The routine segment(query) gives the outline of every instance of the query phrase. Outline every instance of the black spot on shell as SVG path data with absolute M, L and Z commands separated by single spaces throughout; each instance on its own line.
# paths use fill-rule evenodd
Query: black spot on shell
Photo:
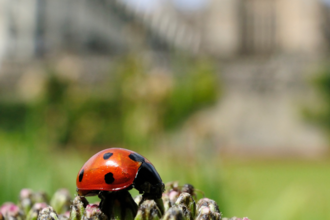
M 103 159 L 106 160 L 110 158 L 113 154 L 114 153 L 106 153 L 103 155 Z
M 104 177 L 106 183 L 108 184 L 112 184 L 115 180 L 113 176 L 113 173 L 109 172 L 110 173 L 107 173 Z
M 79 177 L 79 182 L 81 182 L 83 178 L 84 173 L 84 169 L 80 172 Z
M 144 157 L 143 157 L 140 155 L 136 153 L 131 153 L 129 156 L 129 158 L 133 160 L 133 161 L 140 162 L 144 162 L 145 161 Z

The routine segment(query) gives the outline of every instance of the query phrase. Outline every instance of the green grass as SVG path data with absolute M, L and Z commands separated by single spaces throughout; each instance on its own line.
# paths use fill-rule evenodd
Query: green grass
M 73 194 L 75 190 L 75 173 L 77 173 L 80 165 L 84 162 L 80 155 L 72 152 L 64 152 L 52 151 L 46 144 L 38 145 L 32 145 L 29 141 L 23 142 L 19 137 L 15 137 L 9 142 L 0 135 L 0 161 L 1 166 L 0 177 L 0 187 L 1 191 L 0 196 L 0 203 L 7 201 L 17 201 L 20 189 L 25 188 L 30 188 L 37 191 L 45 191 L 49 193 L 55 192 L 57 188 L 65 187 L 69 189 Z
M 266 219 L 270 220 L 275 219 L 287 220 L 322 219 L 330 219 L 330 213 L 328 208 L 330 204 L 330 162 L 294 161 L 258 161 L 256 162 L 234 163 L 230 162 L 223 165 L 223 178 L 225 181 L 226 194 L 225 199 L 228 209 L 227 211 L 228 215 L 248 216 L 252 219 Z
M 165 182 L 176 180 L 182 184 L 190 183 L 204 192 L 206 196 L 217 201 L 224 216 L 247 216 L 251 219 L 265 219 L 269 220 L 276 219 L 287 220 L 330 219 L 330 213 L 328 209 L 330 205 L 330 162 L 294 161 L 246 161 L 223 159 L 217 154 L 211 152 L 203 154 L 203 149 L 199 152 L 183 154 L 175 150 L 155 148 L 151 149 L 138 151 L 149 159 L 156 167 Z M 17 201 L 18 194 L 21 189 L 26 187 L 36 190 L 44 190 L 51 195 L 56 189 L 64 187 L 75 193 L 75 181 L 78 170 L 91 155 L 73 150 L 54 149 L 48 146 L 46 142 L 35 144 L 35 140 L 28 141 L 15 136 L 8 138 L 0 135 L 0 189 L 0 203 L 7 201 Z M 93 201 L 98 199 L 93 197 Z

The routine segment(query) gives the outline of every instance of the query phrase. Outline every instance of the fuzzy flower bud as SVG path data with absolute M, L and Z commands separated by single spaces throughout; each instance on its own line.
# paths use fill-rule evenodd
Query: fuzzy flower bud
M 167 189 L 165 191 L 162 196 L 164 197 L 165 196 L 170 199 L 171 205 L 174 204 L 178 197 L 181 192 L 180 191 L 178 184 L 178 182 L 174 181 L 176 182 L 172 182 L 165 185 L 167 185 Z
M 8 202 L 6 203 L 5 203 L 0 207 L 0 211 L 5 219 L 10 220 L 22 220 L 24 217 L 23 211 L 16 205 L 14 203 Z
M 230 218 L 224 218 L 221 220 L 249 220 L 249 218 L 247 217 L 240 218 L 234 217 Z
M 85 212 L 85 209 L 88 204 L 88 202 L 85 197 L 77 196 L 76 196 L 73 201 L 71 208 L 71 220 L 80 220 L 82 219 Z
M 45 208 L 49 206 L 45 203 L 35 203 L 32 208 L 29 212 L 27 216 L 26 220 L 37 220 L 38 216 L 40 211 Z
M 212 212 L 216 213 L 220 213 L 220 210 L 216 202 L 213 200 L 206 198 L 202 198 L 204 199 L 200 199 L 197 204 L 197 210 L 200 210 L 201 207 L 208 207 Z
M 174 205 L 176 206 L 180 209 L 181 213 L 182 213 L 185 220 L 192 220 L 194 219 L 192 214 L 188 208 L 183 204 L 178 204 L 180 205 Z
M 26 215 L 28 214 L 33 205 L 33 199 L 32 201 L 33 195 L 33 191 L 30 189 L 23 189 L 20 191 L 19 200 L 19 205 L 22 209 Z
M 185 192 L 188 193 L 193 196 L 195 194 L 194 190 L 195 192 L 194 186 L 193 186 L 190 184 L 186 184 L 182 187 L 181 192 Z
M 216 212 L 212 212 L 209 207 L 203 206 L 199 209 L 198 216 L 197 215 L 196 220 L 221 220 L 221 214 Z
M 135 202 L 139 207 L 141 202 L 142 202 L 143 196 L 141 195 L 137 195 L 134 199 Z
M 171 204 L 175 204 L 175 203 L 178 198 L 180 193 L 177 191 L 173 191 L 175 190 L 171 191 L 168 193 L 168 195 L 169 199 L 171 203 Z
M 21 190 L 20 193 L 19 197 L 20 199 L 31 198 L 33 193 L 33 191 L 31 189 L 25 188 Z
M 154 199 L 154 200 L 157 205 L 157 206 L 159 209 L 161 213 L 162 216 L 165 212 L 164 204 L 162 199 L 161 198 L 159 199 Z
M 39 213 L 37 220 L 58 220 L 58 216 L 57 214 L 52 207 L 48 206 L 48 207 L 42 209 Z
M 50 204 L 54 209 L 57 213 L 63 213 L 69 210 L 70 208 L 71 201 L 71 197 L 69 191 L 66 189 L 60 189 L 56 191 L 50 202 Z
M 159 208 L 154 200 L 145 200 L 139 207 L 138 212 L 135 218 L 135 220 L 157 220 L 161 218 L 162 214 Z
M 85 210 L 85 214 L 83 218 L 85 220 L 107 220 L 107 216 L 100 210 L 98 205 L 96 204 L 88 204 Z
M 46 193 L 42 191 L 38 192 L 34 192 L 33 195 L 33 204 L 36 203 L 47 203 L 48 205 L 48 198 Z
M 70 211 L 66 211 L 65 213 L 61 214 L 57 217 L 59 217 L 59 220 L 69 220 L 70 218 Z
M 172 205 L 172 204 L 169 198 L 168 194 L 163 194 L 162 198 L 164 206 L 164 212 L 168 211 L 170 207 L 171 209 Z
M 165 214 L 163 218 L 163 220 L 184 220 L 184 216 L 183 216 L 182 212 L 178 206 L 174 206 L 170 208 Z
M 176 201 L 175 204 L 178 205 L 182 204 L 186 206 L 189 210 L 191 212 L 192 216 L 195 216 L 196 212 L 196 204 L 193 198 L 190 194 L 184 192 L 183 194 L 182 192 Z

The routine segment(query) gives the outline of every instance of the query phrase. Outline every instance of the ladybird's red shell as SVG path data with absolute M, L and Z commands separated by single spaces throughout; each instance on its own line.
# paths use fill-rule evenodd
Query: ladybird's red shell
M 80 170 L 77 177 L 76 182 L 78 194 L 83 195 L 89 194 L 87 192 L 100 190 L 109 191 L 116 191 L 124 189 L 130 187 L 133 183 L 137 173 L 143 161 L 136 159 L 136 157 L 142 158 L 142 156 L 133 151 L 125 149 L 119 148 L 111 148 L 100 151 L 89 159 L 83 166 Z

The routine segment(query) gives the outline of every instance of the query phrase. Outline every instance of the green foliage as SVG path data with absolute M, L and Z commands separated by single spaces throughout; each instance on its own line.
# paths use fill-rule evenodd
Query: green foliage
M 161 70 L 153 68 L 135 56 L 128 56 L 117 60 L 103 80 L 96 84 L 83 82 L 78 79 L 70 78 L 70 73 L 60 72 L 54 68 L 47 72 L 47 77 L 44 83 L 43 92 L 37 101 L 12 104 L 0 100 L 0 128 L 3 132 L 12 131 L 22 132 L 22 128 L 30 129 L 34 127 L 34 132 L 51 142 L 61 146 L 80 146 L 84 148 L 97 145 L 141 146 L 146 145 L 156 137 L 177 128 L 195 112 L 216 102 L 218 98 L 219 90 L 218 81 L 216 77 L 216 70 L 211 62 L 198 59 L 175 63 L 171 70 Z
M 318 100 L 313 100 L 317 102 L 303 109 L 303 115 L 305 119 L 310 122 L 319 127 L 323 130 L 330 140 L 330 66 L 326 66 L 317 74 L 310 80 L 310 83 L 316 93 Z
M 0 130 L 3 130 L 9 132 L 22 131 L 22 124 L 26 123 L 26 120 L 28 112 L 28 108 L 25 104 L 21 103 L 6 103 L 0 102 Z
M 194 65 L 190 66 L 185 75 L 180 77 L 174 82 L 175 84 L 166 102 L 165 115 L 163 124 L 167 128 L 171 128 L 175 127 L 187 118 L 187 114 L 188 116 L 197 110 L 202 108 L 208 105 L 213 103 L 217 99 L 218 91 L 218 83 L 213 73 L 216 71 L 213 68 L 213 67 L 204 62 L 200 61 L 200 62 Z

